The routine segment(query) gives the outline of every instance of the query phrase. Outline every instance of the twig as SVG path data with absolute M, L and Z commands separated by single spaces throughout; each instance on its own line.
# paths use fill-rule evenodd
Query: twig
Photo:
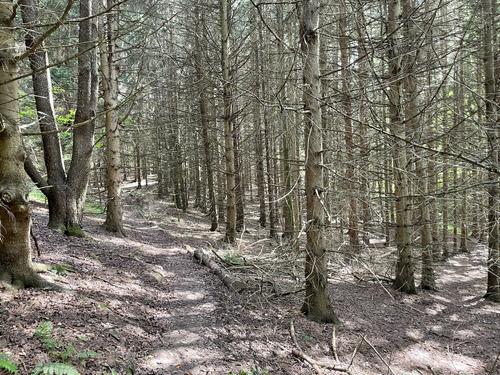
M 338 364 L 339 360 L 337 353 L 337 349 L 336 334 L 336 327 L 334 324 L 332 332 L 332 337 L 331 341 L 332 349 L 334 356 L 336 362 L 337 362 Z
M 329 364 L 319 362 L 314 359 L 306 354 L 301 348 L 296 338 L 295 329 L 293 319 L 290 323 L 290 333 L 291 337 L 296 349 L 292 349 L 292 354 L 297 357 L 301 358 L 310 364 L 318 374 L 322 374 L 321 366 L 326 369 L 345 373 L 350 374 L 350 369 L 352 362 L 357 351 L 357 347 L 351 361 L 351 365 L 347 366 L 340 366 Z
M 351 357 L 350 364 L 349 362 L 348 369 L 352 366 L 352 365 L 356 355 L 358 353 L 359 347 L 360 349 L 362 342 L 363 344 L 363 339 L 361 339 L 356 346 L 354 351 Z
M 106 279 L 96 275 L 94 275 L 91 277 L 98 279 L 107 283 L 115 287 L 122 289 L 128 289 L 122 286 L 117 285 Z
M 389 372 L 393 375 L 396 375 L 390 366 L 381 355 L 373 345 L 363 336 L 361 337 L 364 342 L 370 346 L 370 347 L 376 354 L 379 358 L 384 364 L 387 368 Z
M 224 264 L 227 264 L 227 262 L 212 248 L 210 249 L 215 256 Z
M 280 293 L 275 293 L 274 296 L 277 297 L 281 297 L 290 295 L 299 293 L 305 291 L 305 288 L 301 288 L 301 289 L 291 291 Z

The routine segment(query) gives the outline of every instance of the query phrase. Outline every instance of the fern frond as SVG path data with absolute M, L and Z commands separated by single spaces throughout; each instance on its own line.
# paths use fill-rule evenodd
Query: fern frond
M 0 372 L 1 370 L 5 371 L 10 374 L 17 374 L 18 372 L 17 366 L 10 358 L 7 354 L 1 353 L 0 354 Z
M 76 368 L 68 364 L 62 363 L 43 363 L 38 365 L 37 365 L 35 369 L 33 370 L 32 375 L 80 375 Z
M 53 338 L 53 323 L 50 321 L 41 321 L 37 326 L 34 336 L 37 337 L 46 350 L 54 350 L 58 346 L 58 342 Z

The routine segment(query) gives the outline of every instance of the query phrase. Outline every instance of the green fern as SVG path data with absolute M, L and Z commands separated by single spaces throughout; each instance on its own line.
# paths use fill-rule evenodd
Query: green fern
M 52 350 L 56 349 L 58 345 L 57 341 L 53 337 L 53 323 L 50 321 L 44 321 L 39 323 L 37 327 L 34 335 L 41 343 L 46 350 Z
M 38 365 L 37 365 L 35 369 L 33 370 L 32 375 L 80 375 L 76 368 L 68 364 L 62 363 L 43 363 Z
M 100 355 L 96 352 L 91 350 L 85 350 L 77 353 L 77 358 L 81 361 L 85 361 L 89 359 L 93 359 L 98 357 Z
M 5 371 L 10 374 L 17 374 L 18 372 L 17 365 L 11 360 L 7 354 L 1 353 L 0 354 L 0 372 L 1 370 Z

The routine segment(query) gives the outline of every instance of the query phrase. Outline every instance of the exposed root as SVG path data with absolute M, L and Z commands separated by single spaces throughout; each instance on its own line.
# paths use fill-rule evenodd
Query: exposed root
M 47 290 L 58 291 L 62 291 L 65 289 L 60 286 L 47 281 L 37 274 L 35 270 L 31 270 L 23 273 L 14 273 L 6 271 L 0 271 L 0 283 L 6 287 L 16 289 L 31 288 Z

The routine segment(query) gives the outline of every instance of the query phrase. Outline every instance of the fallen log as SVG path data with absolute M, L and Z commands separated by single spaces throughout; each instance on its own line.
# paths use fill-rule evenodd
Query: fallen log
M 230 290 L 238 293 L 247 288 L 247 285 L 243 282 L 234 278 L 227 270 L 222 267 L 210 257 L 211 256 L 200 249 L 196 249 L 193 254 L 194 259 L 199 263 L 207 267 L 220 278 L 224 285 L 230 289 Z

